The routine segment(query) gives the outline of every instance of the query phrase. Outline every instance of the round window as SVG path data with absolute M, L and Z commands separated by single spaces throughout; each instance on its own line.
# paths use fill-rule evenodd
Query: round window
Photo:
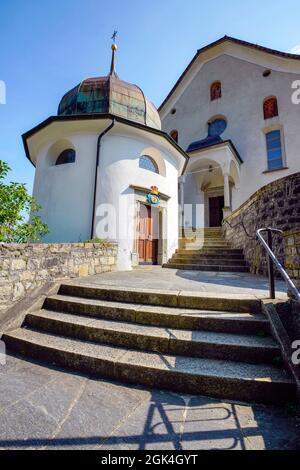
M 76 156 L 75 150 L 71 149 L 67 149 L 62 152 L 61 152 L 56 161 L 55 166 L 64 164 L 73 163 L 75 162 Z
M 146 170 L 159 174 L 159 171 L 158 166 L 154 160 L 154 159 L 149 156 L 145 155 L 144 155 L 140 157 L 139 162 L 139 167 Z

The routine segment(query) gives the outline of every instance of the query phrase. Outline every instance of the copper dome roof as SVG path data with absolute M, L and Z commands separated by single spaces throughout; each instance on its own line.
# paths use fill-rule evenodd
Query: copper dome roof
M 111 114 L 125 118 L 132 121 L 140 123 L 153 128 L 161 129 L 161 121 L 157 110 L 153 104 L 146 98 L 142 90 L 137 86 L 120 80 L 115 71 L 115 55 L 116 46 L 112 47 L 113 52 L 111 70 L 109 75 L 104 77 L 90 78 L 84 80 L 78 85 L 64 95 L 59 105 L 58 111 L 58 115 L 95 114 Z

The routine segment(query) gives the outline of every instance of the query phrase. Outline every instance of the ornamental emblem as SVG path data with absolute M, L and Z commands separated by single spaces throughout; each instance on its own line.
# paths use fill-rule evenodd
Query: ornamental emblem
M 156 186 L 152 186 L 151 188 L 151 192 L 147 195 L 147 202 L 153 205 L 158 205 L 160 202 L 159 192 L 157 187 Z

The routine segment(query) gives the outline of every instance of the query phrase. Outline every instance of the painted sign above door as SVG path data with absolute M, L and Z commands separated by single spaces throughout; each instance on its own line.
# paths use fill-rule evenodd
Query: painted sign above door
M 152 186 L 151 188 L 151 192 L 147 195 L 147 202 L 153 205 L 157 205 L 160 204 L 160 198 L 158 189 L 156 186 Z

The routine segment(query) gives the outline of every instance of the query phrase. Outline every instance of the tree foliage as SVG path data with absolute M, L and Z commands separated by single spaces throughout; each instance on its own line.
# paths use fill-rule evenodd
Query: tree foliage
M 4 180 L 11 169 L 5 162 L 0 160 L 0 242 L 9 243 L 26 243 L 39 241 L 41 237 L 48 233 L 48 227 L 37 214 L 41 207 L 37 203 L 33 197 L 29 195 L 25 184 L 13 182 L 5 185 Z

